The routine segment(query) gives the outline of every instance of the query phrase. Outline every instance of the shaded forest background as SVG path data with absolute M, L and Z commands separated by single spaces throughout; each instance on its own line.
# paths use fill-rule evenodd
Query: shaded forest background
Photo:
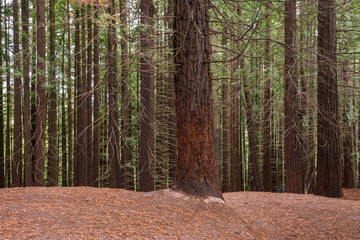
M 111 187 L 145 191 L 170 187 L 174 181 L 177 154 L 175 100 L 173 80 L 174 70 L 173 58 L 177 51 L 173 49 L 173 1 L 162 0 L 146 1 L 53 1 L 1 1 L 0 52 L 0 187 L 37 186 L 78 186 Z M 284 63 L 286 55 L 284 1 L 211 1 L 209 6 L 210 24 L 212 91 L 214 123 L 215 151 L 222 190 L 226 192 L 248 190 L 281 192 L 286 190 L 286 181 L 285 141 L 290 134 L 285 128 L 285 85 Z M 359 187 L 360 85 L 360 6 L 356 0 L 336 0 L 337 78 L 339 97 L 340 154 L 343 188 Z M 295 111 L 299 122 L 290 130 L 296 132 L 295 144 L 300 147 L 295 152 L 300 160 L 297 172 L 301 183 L 299 192 L 312 193 L 315 187 L 317 157 L 317 117 L 319 113 L 317 102 L 317 57 L 318 50 L 317 1 L 301 0 L 296 2 L 296 59 L 298 84 L 294 90 L 297 97 Z

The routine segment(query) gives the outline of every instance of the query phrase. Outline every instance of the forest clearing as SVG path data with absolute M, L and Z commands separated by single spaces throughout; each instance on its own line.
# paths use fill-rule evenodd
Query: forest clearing
M 0 193 L 2 197 L 0 203 L 0 233 L 1 239 L 328 239 L 359 239 L 360 233 L 360 189 L 343 189 L 344 198 L 329 198 L 307 194 L 272 193 L 258 192 L 242 192 L 224 193 L 226 204 L 218 203 L 206 203 L 201 199 L 170 190 L 161 190 L 147 193 L 130 191 L 118 189 L 81 187 L 62 188 L 58 187 L 44 188 L 32 188 L 23 188 L 1 189 Z

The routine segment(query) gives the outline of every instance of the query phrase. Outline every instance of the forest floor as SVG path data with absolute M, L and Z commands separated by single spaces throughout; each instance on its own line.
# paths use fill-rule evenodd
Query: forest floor
M 305 195 L 282 193 L 244 192 L 224 193 L 226 204 L 211 201 L 207 203 L 208 199 L 200 199 L 169 190 L 163 190 L 147 193 L 142 193 L 116 189 L 81 187 L 64 188 L 58 187 L 51 188 L 20 188 L 0 189 L 0 239 L 360 239 L 360 189 L 344 189 L 345 198 L 334 199 L 310 195 Z

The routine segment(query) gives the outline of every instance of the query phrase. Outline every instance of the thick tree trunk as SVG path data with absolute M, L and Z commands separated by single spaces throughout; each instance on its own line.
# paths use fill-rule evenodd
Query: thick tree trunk
M 32 136 L 31 129 L 31 112 L 30 89 L 30 77 L 29 73 L 30 69 L 29 44 L 29 4 L 28 0 L 21 0 L 22 22 L 22 37 L 23 59 L 23 77 L 24 101 L 23 105 L 24 131 L 24 187 L 32 186 L 32 149 L 31 140 Z
M 141 34 L 140 45 L 141 43 L 141 120 L 140 125 L 141 129 L 140 136 L 140 167 L 139 171 L 140 175 L 140 191 L 152 191 L 154 188 L 153 172 L 154 156 L 153 150 L 154 146 L 154 70 L 152 57 L 153 53 L 154 41 L 151 35 L 153 35 L 153 17 L 155 13 L 155 7 L 152 0 L 141 0 L 140 6 L 141 10 L 141 23 L 143 27 Z
M 47 180 L 49 186 L 58 186 L 58 160 L 57 137 L 57 98 L 56 93 L 57 85 L 55 69 L 56 68 L 55 63 L 55 12 L 54 0 L 50 0 L 49 3 L 50 32 L 49 46 L 50 50 L 50 54 L 49 58 L 50 64 L 50 99 L 49 119 L 48 138 L 48 175 Z
M 315 194 L 330 197 L 339 197 L 343 196 L 341 185 L 341 164 L 340 153 L 338 111 L 338 91 L 336 65 L 336 25 L 335 0 L 318 0 L 318 85 L 317 89 L 318 93 L 318 118 L 317 125 L 318 133 L 317 156 L 317 168 L 316 189 Z
M 174 78 L 175 88 L 176 104 L 178 139 L 178 153 L 176 177 L 174 189 L 197 195 L 223 198 L 220 188 L 214 148 L 214 139 L 211 92 L 212 86 L 210 72 L 210 60 L 209 23 L 208 6 L 209 2 L 204 0 L 176 0 L 174 8 L 174 40 L 175 74 Z
M 297 59 L 296 20 L 296 0 L 285 0 L 285 66 L 284 64 L 285 72 L 284 88 L 285 124 L 285 150 L 286 172 L 286 191 L 292 193 L 304 193 L 302 171 L 302 166 L 299 149 L 298 134 L 299 129 L 298 104 L 298 95 L 297 91 L 298 85 Z
M 45 5 L 45 0 L 37 0 L 37 56 L 38 54 L 37 63 L 37 72 L 38 74 L 36 87 L 37 89 L 37 100 L 36 123 L 36 129 L 35 136 L 36 140 L 35 147 L 35 163 L 34 186 L 44 186 L 45 156 L 45 142 L 46 120 L 46 109 L 47 107 L 46 94 L 46 44 Z

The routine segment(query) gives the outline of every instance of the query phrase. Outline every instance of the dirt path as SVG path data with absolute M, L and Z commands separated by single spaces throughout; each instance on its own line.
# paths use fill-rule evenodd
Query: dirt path
M 116 189 L 100 189 L 83 187 L 73 188 L 24 188 L 0 189 L 0 239 L 360 239 L 360 202 L 353 199 L 360 199 L 360 189 L 345 191 L 347 199 L 331 199 L 310 195 L 282 194 L 250 192 L 228 193 L 224 195 L 227 204 L 213 203 L 204 203 L 204 199 L 197 199 L 168 190 L 148 193 L 138 193 Z

